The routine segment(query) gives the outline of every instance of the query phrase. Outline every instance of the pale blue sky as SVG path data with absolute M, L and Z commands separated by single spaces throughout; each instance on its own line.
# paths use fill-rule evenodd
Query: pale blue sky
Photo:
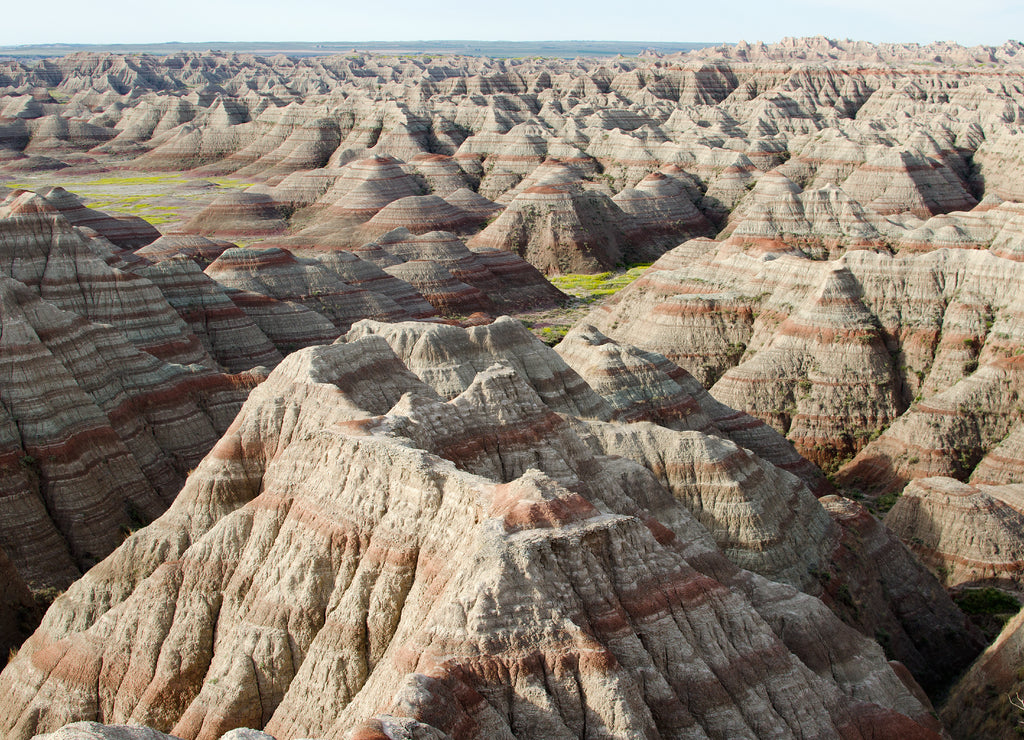
M 1011 0 L 861 0 L 855 3 L 838 0 L 719 0 L 660 2 L 653 0 L 527 0 L 431 3 L 420 0 L 226 0 L 177 0 L 173 3 L 144 0 L 106 0 L 98 2 L 55 0 L 42 4 L 13 0 L 0 16 L 0 45 L 39 43 L 132 43 L 218 41 L 333 41 L 437 39 L 526 40 L 734 41 L 774 41 L 786 36 L 821 35 L 876 41 L 917 41 L 953 40 L 965 44 L 997 44 L 1009 38 L 1024 38 L 1024 1 Z

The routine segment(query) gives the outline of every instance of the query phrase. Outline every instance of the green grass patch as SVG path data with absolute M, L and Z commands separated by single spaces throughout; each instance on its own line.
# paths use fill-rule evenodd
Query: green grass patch
M 3 183 L 7 187 L 34 190 L 46 184 L 58 184 L 66 190 L 84 196 L 87 190 L 97 188 L 112 188 L 150 186 L 158 185 L 175 186 L 181 186 L 188 183 L 189 179 L 177 173 L 131 176 L 110 176 L 71 180 L 61 180 L 52 183 L 53 175 L 48 179 L 40 176 L 40 182 L 34 183 L 21 182 L 17 183 Z M 114 194 L 105 190 L 103 195 Z
M 59 104 L 66 104 L 70 99 L 70 95 L 61 91 L 57 88 L 47 88 L 47 92 L 54 101 Z
M 157 205 L 150 202 L 164 196 L 158 193 L 151 193 L 124 195 L 104 190 L 92 191 L 75 187 L 75 183 L 62 183 L 62 187 L 83 199 L 86 207 L 115 215 L 130 215 L 142 218 L 155 226 L 180 221 L 179 207 L 170 205 Z M 149 178 L 107 178 L 106 181 L 91 181 L 82 185 L 88 186 L 118 184 L 141 185 L 155 183 Z M 36 190 L 39 186 L 26 183 L 2 183 L 7 187 L 14 189 Z M 125 183 L 120 180 L 131 180 L 140 182 Z M 117 183 L 109 182 L 118 179 Z
M 953 597 L 955 601 L 968 618 L 982 633 L 988 642 L 994 640 L 1000 633 L 1008 622 L 1020 609 L 1020 602 L 1012 596 L 996 588 L 984 587 L 985 588 L 965 589 Z
M 875 500 L 873 504 L 868 507 L 875 515 L 881 518 L 892 509 L 899 497 L 901 492 L 892 492 L 881 495 Z
M 117 215 L 137 216 L 158 227 L 179 222 L 187 218 L 194 212 L 196 203 L 208 202 L 227 189 L 239 190 L 250 187 L 253 183 L 243 179 L 224 177 L 205 180 L 217 186 L 197 193 L 192 185 L 194 178 L 175 172 L 150 174 L 129 171 L 122 173 L 111 173 L 96 177 L 80 176 L 66 180 L 54 179 L 52 173 L 31 178 L 27 181 L 7 182 L 5 186 L 14 189 L 37 190 L 44 185 L 58 184 L 83 199 L 87 207 Z
M 154 194 L 132 195 L 119 196 L 108 193 L 99 193 L 77 192 L 85 200 L 87 207 L 109 213 L 114 214 L 137 216 L 154 225 L 171 223 L 181 220 L 178 214 L 179 208 L 174 206 L 154 205 L 150 201 L 161 196 Z
M 590 302 L 596 301 L 614 294 L 638 278 L 650 267 L 650 263 L 633 266 L 623 272 L 606 272 L 595 274 L 571 274 L 549 278 L 551 283 L 564 292 Z

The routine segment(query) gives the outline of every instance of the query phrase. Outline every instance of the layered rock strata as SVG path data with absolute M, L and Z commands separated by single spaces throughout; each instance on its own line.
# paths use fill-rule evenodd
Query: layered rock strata
M 1024 658 L 1024 611 L 1008 622 L 998 637 L 975 662 L 953 689 L 940 711 L 942 720 L 954 738 L 989 737 L 999 740 L 1010 740 L 1017 732 L 1021 713 L 1019 697 L 1024 696 L 1024 682 L 1020 675 L 1020 666 Z
M 159 516 L 175 496 L 188 473 L 224 433 L 259 374 L 244 373 L 260 362 L 275 363 L 280 359 L 252 323 L 245 320 L 191 261 L 154 266 L 123 261 L 107 240 L 85 237 L 81 228 L 72 226 L 58 209 L 36 194 L 15 192 L 0 207 L 0 285 L 2 434 L 4 519 L 0 524 L 0 544 L 22 579 L 35 589 L 61 589 L 122 542 L 127 532 Z M 239 355 L 240 345 L 252 343 L 253 356 Z M 204 327 L 201 339 L 187 324 Z M 226 375 L 224 365 L 241 374 Z
M 1020 535 L 1024 518 L 1024 487 L 1017 485 L 991 486 L 965 484 L 949 478 L 926 478 L 916 480 L 907 485 L 885 518 L 886 526 L 904 541 L 947 587 L 989 585 L 1020 591 L 1024 552 Z
M 938 691 L 978 646 L 938 584 L 864 507 L 833 495 L 815 461 L 849 494 L 902 494 L 889 518 L 948 586 L 983 582 L 1016 589 L 1015 488 L 1024 481 L 1020 284 L 1024 247 L 1020 176 L 1023 46 L 868 44 L 819 38 L 597 60 L 485 59 L 444 54 L 402 59 L 359 53 L 310 59 L 215 53 L 157 56 L 84 53 L 35 63 L 0 61 L 0 165 L 11 178 L 85 176 L 115 165 L 242 177 L 261 184 L 204 210 L 190 230 L 274 240 L 243 251 L 211 239 L 164 238 L 139 218 L 102 215 L 62 189 L 0 194 L 4 370 L 0 490 L 14 492 L 18 524 L 0 544 L 29 586 L 66 584 L 130 530 L 159 513 L 263 370 L 280 365 L 274 384 L 188 483 L 180 509 L 129 541 L 66 596 L 11 671 L 20 734 L 78 716 L 147 723 L 211 739 L 237 723 L 269 728 L 283 736 L 548 736 L 592 734 L 840 735 L 920 732 L 888 711 L 928 722 L 925 704 L 908 700 L 872 645 L 834 625 L 815 598 Z M 688 239 L 566 337 L 557 355 L 537 346 L 523 327 L 475 313 L 552 306 L 561 298 L 538 273 L 596 272 L 654 258 Z M 1014 724 L 1009 704 L 988 695 L 1016 691 L 1014 626 L 955 692 L 943 716 L 958 736 L 997 735 Z M 386 322 L 444 314 L 473 329 Z M 346 342 L 283 360 L 284 354 L 348 333 Z
M 55 307 L 18 282 L 0 276 L 0 301 L 3 307 L 2 388 L 5 468 L 22 471 L 4 489 L 5 518 L 0 525 L 0 544 L 27 582 L 35 586 L 66 587 L 75 577 L 119 545 L 127 532 L 159 516 L 173 499 L 187 475 L 226 430 L 256 378 L 230 377 L 197 365 L 185 366 L 167 363 L 133 346 L 118 330 Z
M 1019 321 L 1022 311 L 1017 286 L 1023 278 L 1016 263 L 979 250 L 943 250 L 921 255 L 892 256 L 860 250 L 831 262 L 813 262 L 793 257 L 757 258 L 728 245 L 694 239 L 667 254 L 635 282 L 589 314 L 586 320 L 613 339 L 622 339 L 664 355 L 693 374 L 722 401 L 749 412 L 787 434 L 801 453 L 824 465 L 858 454 L 842 473 L 843 483 L 872 491 L 894 490 L 911 478 L 932 475 L 966 476 L 989 453 L 1005 439 L 1012 457 L 1012 432 L 1019 423 Z
M 197 469 L 166 515 L 133 537 L 57 602 L 40 628 L 1 676 L 6 736 L 20 739 L 82 718 L 140 722 L 182 737 L 216 738 L 233 727 L 257 726 L 276 736 L 379 736 L 388 726 L 469 736 L 548 737 L 598 727 L 611 734 L 785 732 L 794 722 L 822 737 L 897 731 L 907 737 L 938 737 L 938 726 L 877 645 L 844 625 L 818 600 L 739 568 L 722 555 L 709 531 L 647 469 L 628 460 L 596 454 L 555 410 L 595 393 L 573 373 L 557 384 L 557 355 L 535 341 L 533 353 L 544 365 L 494 365 L 461 380 L 454 366 L 433 381 L 455 392 L 448 402 L 406 368 L 383 337 L 361 331 L 334 345 L 291 354 L 253 394 L 231 430 Z M 389 339 L 415 357 L 429 336 L 459 331 L 478 356 L 521 342 L 506 323 L 466 330 L 439 327 L 414 338 L 410 324 Z M 553 405 L 546 404 L 533 386 L 540 385 Z
M 627 218 L 611 199 L 598 192 L 584 190 L 577 184 L 562 185 L 539 185 L 525 190 L 489 225 L 469 242 L 470 247 L 488 247 L 515 252 L 546 274 L 561 274 L 577 272 L 598 272 L 609 269 L 624 260 L 637 261 L 640 254 L 627 243 L 624 228 Z

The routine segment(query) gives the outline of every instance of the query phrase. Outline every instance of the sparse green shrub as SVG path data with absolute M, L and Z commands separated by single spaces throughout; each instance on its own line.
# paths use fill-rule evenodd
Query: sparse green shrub
M 540 338 L 547 346 L 555 346 L 564 338 L 568 331 L 569 327 L 565 326 L 551 327 L 553 326 L 547 326 L 540 329 Z
M 899 497 L 899 493 L 888 493 L 881 496 L 876 500 L 874 508 L 877 515 L 882 515 L 888 512 L 894 505 Z
M 968 614 L 1012 614 L 1019 611 L 1021 604 L 1016 598 L 998 589 L 986 587 L 984 588 L 967 590 L 955 597 L 955 601 L 962 611 Z
M 729 362 L 734 365 L 738 363 L 746 350 L 746 345 L 742 343 L 731 343 L 726 348 L 725 353 Z

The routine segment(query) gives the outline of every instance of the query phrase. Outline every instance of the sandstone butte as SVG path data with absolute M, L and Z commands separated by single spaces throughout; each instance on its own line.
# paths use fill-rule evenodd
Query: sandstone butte
M 0 493 L 0 643 L 15 648 L 39 618 L 37 607 L 68 586 L 0 679 L 1 734 L 27 739 L 213 737 L 246 725 L 285 738 L 668 736 L 1014 737 L 1021 691 L 1019 617 L 950 690 L 982 644 L 947 594 L 986 585 L 1021 595 L 1020 484 L 1024 483 L 1022 138 L 1024 46 L 880 45 L 817 38 L 605 59 L 389 58 L 356 52 L 327 58 L 185 53 L 163 56 L 82 53 L 34 62 L 0 61 L 0 180 L 34 189 L 0 187 Z M 200 184 L 196 208 L 159 230 L 137 216 L 98 211 L 70 185 L 118 169 L 199 179 L 232 176 L 247 189 Z M 589 311 L 553 352 L 499 313 L 555 310 L 564 298 L 543 276 L 610 269 L 654 261 L 639 280 Z M 937 723 L 922 689 L 944 700 Z M 237 729 L 231 740 L 267 740 L 261 732 Z

